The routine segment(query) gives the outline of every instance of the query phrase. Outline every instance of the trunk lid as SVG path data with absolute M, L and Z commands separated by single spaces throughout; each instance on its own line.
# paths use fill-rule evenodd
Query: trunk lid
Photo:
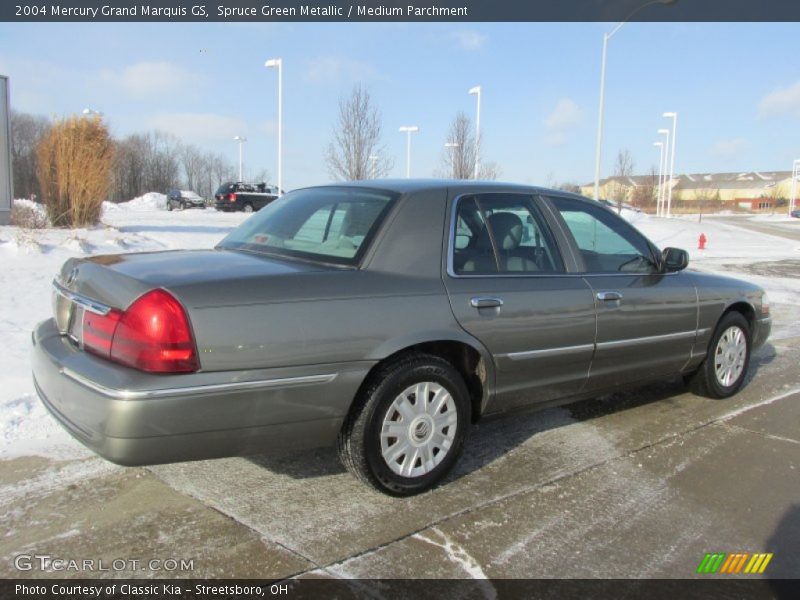
M 62 293 L 55 295 L 64 298 L 74 294 L 109 307 L 124 309 L 145 292 L 155 288 L 166 288 L 180 297 L 180 291 L 200 285 L 206 288 L 224 289 L 244 280 L 261 280 L 317 271 L 338 270 L 327 266 L 288 261 L 252 254 L 223 250 L 181 250 L 113 255 L 102 255 L 66 261 L 56 279 L 56 286 L 62 288 Z M 65 309 L 63 299 L 60 306 L 54 306 L 56 316 Z

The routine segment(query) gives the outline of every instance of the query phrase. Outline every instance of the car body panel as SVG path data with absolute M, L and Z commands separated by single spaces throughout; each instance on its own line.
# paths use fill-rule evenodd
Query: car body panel
M 465 193 L 496 192 L 551 196 L 559 192 L 491 182 L 426 182 L 408 181 L 346 184 L 394 192 L 398 196 L 357 265 L 343 266 L 229 249 L 109 255 L 67 260 L 55 280 L 67 293 L 123 310 L 149 289 L 164 288 L 185 308 L 194 333 L 201 369 L 193 374 L 148 374 L 87 354 L 59 332 L 52 318 L 39 324 L 33 334 L 33 375 L 44 404 L 73 435 L 100 454 L 121 464 L 146 464 L 332 444 L 358 392 L 380 361 L 419 344 L 444 341 L 467 345 L 477 353 L 482 387 L 478 415 L 535 404 L 544 406 L 637 381 L 691 370 L 703 361 L 715 324 L 727 309 L 741 309 L 752 316 L 754 348 L 766 341 L 771 323 L 761 305 L 763 290 L 740 280 L 687 271 L 646 275 L 597 275 L 584 273 L 571 241 L 544 199 L 537 199 L 563 259 L 565 272 L 547 275 L 457 276 L 448 268 L 454 201 Z M 474 308 L 470 301 L 477 296 L 500 296 L 504 303 L 497 309 Z M 598 305 L 597 292 L 613 290 L 624 295 L 618 305 Z
M 665 274 L 584 275 L 584 279 L 593 291 L 597 317 L 596 347 L 588 385 L 589 389 L 603 389 L 620 386 L 638 379 L 649 379 L 662 375 L 680 371 L 689 361 L 697 332 L 697 300 L 694 281 L 681 272 Z M 621 295 L 619 300 L 603 301 L 598 298 L 609 291 Z

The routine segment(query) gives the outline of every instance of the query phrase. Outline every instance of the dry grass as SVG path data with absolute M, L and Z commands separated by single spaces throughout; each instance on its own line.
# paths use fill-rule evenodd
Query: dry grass
M 42 140 L 37 148 L 38 172 L 42 195 L 51 223 L 57 227 L 79 227 L 95 225 L 99 220 L 103 201 L 106 197 L 111 183 L 111 171 L 114 155 L 114 145 L 107 128 L 100 118 L 70 117 L 54 124 L 51 130 Z
M 10 224 L 25 229 L 42 229 L 48 227 L 48 221 L 46 216 L 41 212 L 29 206 L 17 204 L 13 204 L 10 215 Z

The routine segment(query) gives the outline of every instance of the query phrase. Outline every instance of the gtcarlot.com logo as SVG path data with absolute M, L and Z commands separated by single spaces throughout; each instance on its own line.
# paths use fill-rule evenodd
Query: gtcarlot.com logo
M 744 552 L 742 553 L 706 553 L 700 564 L 697 568 L 696 573 L 701 574 L 762 574 L 773 557 L 773 553 L 756 553 L 752 554 Z

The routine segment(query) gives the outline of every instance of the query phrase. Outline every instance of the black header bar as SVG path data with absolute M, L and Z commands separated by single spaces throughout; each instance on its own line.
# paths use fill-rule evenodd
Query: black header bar
M 318 3 L 280 0 L 201 0 L 155 1 L 33 0 L 4 0 L 0 4 L 0 21 L 13 22 L 340 22 L 569 22 L 603 21 L 608 22 L 630 21 L 701 22 L 800 21 L 800 3 L 796 0 L 406 0 L 402 1 L 390 0 L 322 0 Z

